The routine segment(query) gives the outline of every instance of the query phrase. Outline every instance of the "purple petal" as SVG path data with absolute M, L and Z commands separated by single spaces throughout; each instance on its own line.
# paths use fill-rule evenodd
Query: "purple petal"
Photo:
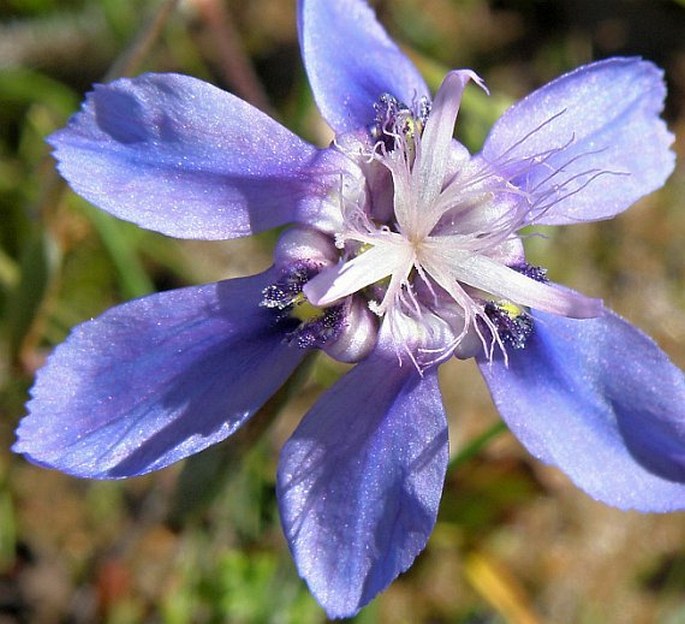
M 530 193 L 533 204 L 532 220 L 540 224 L 563 224 L 608 218 L 624 210 L 641 197 L 659 188 L 674 169 L 675 155 L 668 149 L 674 139 L 659 116 L 662 110 L 666 91 L 662 71 L 651 63 L 634 58 L 614 58 L 584 66 L 544 86 L 510 108 L 493 127 L 484 146 L 482 157 L 496 165 L 503 174 L 513 178 L 514 183 Z
M 97 85 L 67 127 L 51 135 L 49 141 L 54 147 L 60 171 L 75 191 L 97 206 L 121 218 L 172 236 L 196 239 L 225 239 L 265 230 L 291 221 L 313 219 L 320 202 L 306 201 L 309 195 L 323 195 L 326 191 L 311 169 L 318 152 L 258 110 L 230 94 L 194 78 L 173 74 L 147 74 L 133 79 L 121 79 L 107 85 Z
M 434 368 L 422 376 L 407 361 L 401 367 L 394 353 L 384 354 L 377 349 L 368 359 L 359 364 L 326 393 L 306 416 L 282 451 L 277 486 L 283 526 L 299 571 L 330 617 L 347 617 L 355 613 L 410 565 L 425 545 L 434 525 L 444 480 L 448 455 L 446 422 Z
M 298 23 L 301 48 L 307 73 L 319 109 L 332 128 L 338 133 L 367 127 L 374 119 L 374 104 L 382 94 L 388 93 L 408 105 L 429 94 L 427 87 L 414 65 L 388 36 L 367 4 L 361 0 L 300 0 L 298 8 Z
M 275 326 L 273 312 L 258 307 L 263 287 L 274 280 L 271 271 L 257 276 L 161 293 L 121 305 L 76 328 L 67 341 L 58 347 L 38 374 L 29 406 L 29 415 L 21 421 L 14 451 L 26 454 L 31 461 L 82 477 L 117 478 L 141 474 L 166 466 L 226 438 L 245 422 L 286 380 L 306 352 L 283 341 L 283 327 Z
M 510 350 L 508 369 L 502 360 L 479 363 L 499 411 L 513 432 L 534 456 L 566 472 L 576 485 L 596 499 L 619 508 L 646 511 L 671 511 L 685 508 L 685 378 L 653 341 L 615 314 L 608 312 L 600 318 L 578 321 L 536 312 L 535 333 L 522 350 Z

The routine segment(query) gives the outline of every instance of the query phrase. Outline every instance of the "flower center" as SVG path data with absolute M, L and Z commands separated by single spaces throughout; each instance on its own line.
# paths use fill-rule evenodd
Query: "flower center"
M 423 327 L 439 322 L 448 326 L 452 337 L 437 331 L 443 344 L 437 345 L 423 335 L 415 339 L 402 335 L 406 350 L 416 353 L 417 349 L 469 357 L 484 348 L 492 355 L 493 346 L 523 348 L 533 329 L 529 307 L 571 317 L 597 316 L 602 304 L 547 282 L 543 271 L 527 264 L 518 230 L 529 223 L 533 201 L 495 166 L 471 155 L 452 135 L 463 91 L 469 80 L 481 81 L 472 72 L 458 71 L 448 74 L 432 105 L 422 99 L 410 107 L 385 93 L 375 105 L 375 119 L 365 140 L 360 141 L 358 134 L 341 136 L 335 144 L 353 163 L 359 173 L 343 180 L 340 196 L 342 227 L 335 237 L 340 260 L 324 267 L 301 287 L 310 304 L 324 308 L 337 305 L 353 295 L 366 301 L 371 312 L 400 328 L 404 319 Z

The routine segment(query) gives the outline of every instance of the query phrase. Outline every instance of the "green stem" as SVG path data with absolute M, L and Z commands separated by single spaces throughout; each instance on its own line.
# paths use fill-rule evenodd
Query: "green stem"
M 451 471 L 463 465 L 475 456 L 492 440 L 508 430 L 503 421 L 497 421 L 493 425 L 471 441 L 456 455 L 451 459 L 448 465 L 448 471 Z
M 175 10 L 179 0 L 165 0 L 149 20 L 143 26 L 129 48 L 122 53 L 113 63 L 104 78 L 104 82 L 108 82 L 120 77 L 131 76 L 136 72 L 148 54 L 160 37 L 169 18 Z

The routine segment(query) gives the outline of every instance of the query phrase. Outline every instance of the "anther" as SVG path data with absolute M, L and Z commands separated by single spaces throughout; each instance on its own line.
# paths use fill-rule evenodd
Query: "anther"
M 484 312 L 494 325 L 499 337 L 503 344 L 508 345 L 514 349 L 523 349 L 534 330 L 534 326 L 533 319 L 527 311 L 520 307 L 506 300 L 494 302 L 487 302 L 484 308 Z

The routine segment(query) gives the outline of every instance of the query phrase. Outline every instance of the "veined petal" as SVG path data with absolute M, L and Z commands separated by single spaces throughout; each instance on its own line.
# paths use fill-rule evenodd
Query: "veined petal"
M 487 363 L 482 357 L 479 365 L 499 410 L 512 431 L 534 456 L 563 470 L 575 484 L 596 499 L 619 508 L 662 512 L 685 509 L 685 378 L 653 341 L 615 314 L 608 311 L 599 318 L 579 321 L 535 313 L 535 331 L 523 349 L 508 352 L 508 367 L 500 358 Z
M 409 273 L 413 264 L 413 257 L 410 245 L 389 243 L 377 245 L 355 257 L 350 261 L 326 268 L 316 275 L 304 286 L 303 291 L 310 303 L 316 306 L 324 306 L 364 288 L 395 273 Z
M 30 414 L 21 421 L 13 451 L 25 454 L 33 462 L 81 477 L 116 478 L 142 474 L 170 464 L 226 438 L 242 425 L 285 381 L 306 353 L 284 342 L 283 328 L 275 327 L 273 313 L 258 306 L 265 286 L 275 280 L 273 271 L 258 276 L 161 293 L 124 304 L 76 328 L 68 340 L 57 348 L 37 377 L 28 406 Z
M 318 156 L 318 151 L 253 107 L 232 95 L 197 79 L 175 74 L 148 74 L 132 79 L 122 79 L 106 85 L 98 85 L 66 128 L 54 133 L 48 140 L 54 147 L 60 171 L 75 191 L 97 206 L 123 219 L 171 236 L 196 239 L 227 239 L 260 231 L 294 221 L 314 218 L 307 210 L 321 210 L 319 205 L 310 206 L 306 199 L 326 193 L 319 175 L 311 170 Z
M 651 63 L 635 58 L 613 58 L 576 69 L 541 88 L 511 107 L 492 128 L 483 148 L 482 158 L 494 164 L 518 186 L 531 194 L 534 203 L 531 217 L 536 223 L 553 225 L 608 218 L 624 210 L 641 197 L 660 187 L 673 170 L 676 157 L 669 148 L 674 139 L 658 115 L 662 111 L 666 91 L 662 71 Z
M 388 36 L 371 9 L 364 0 L 300 0 L 298 4 L 298 23 L 300 43 L 306 70 L 319 110 L 334 130 L 339 133 L 367 127 L 374 119 L 374 104 L 382 94 L 388 93 L 409 105 L 430 92 L 414 65 Z
M 305 417 L 281 453 L 277 489 L 283 527 L 300 574 L 330 617 L 349 617 L 371 600 L 400 573 L 408 568 L 425 545 L 434 525 L 444 480 L 448 454 L 446 421 L 437 381 L 436 368 L 425 371 L 422 378 L 413 365 L 399 365 L 395 352 L 386 339 L 382 338 L 378 349 L 331 388 Z

